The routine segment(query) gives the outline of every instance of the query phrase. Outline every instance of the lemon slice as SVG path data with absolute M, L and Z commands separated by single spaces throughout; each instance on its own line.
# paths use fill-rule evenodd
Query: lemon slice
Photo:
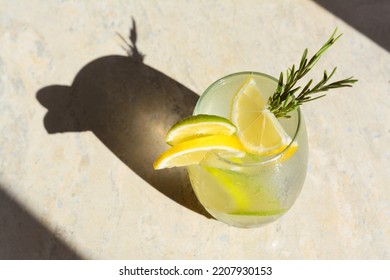
M 211 136 L 207 136 L 195 138 L 175 145 L 160 155 L 154 163 L 154 169 L 159 169 L 192 165 L 200 163 L 208 152 L 212 151 L 223 154 L 225 157 L 229 154 L 236 157 L 244 155 L 244 148 L 236 135 L 231 136 L 223 135 L 213 135 Z
M 235 95 L 233 99 L 231 111 L 231 119 L 237 128 L 237 135 L 248 152 L 259 155 L 271 155 L 276 154 L 284 150 L 291 141 L 291 139 L 274 115 L 267 108 L 267 101 L 258 88 L 253 77 L 250 77 L 244 82 Z
M 195 138 L 210 135 L 231 135 L 236 132 L 236 128 L 228 119 L 218 116 L 213 115 L 199 114 L 201 115 L 192 116 L 184 119 L 175 124 L 168 132 L 166 136 L 166 141 L 169 145 L 173 146 L 179 143 Z

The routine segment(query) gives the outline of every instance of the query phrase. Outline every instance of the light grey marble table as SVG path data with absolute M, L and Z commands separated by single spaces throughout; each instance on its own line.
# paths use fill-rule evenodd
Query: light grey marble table
M 121 259 L 390 259 L 390 84 L 389 25 L 370 28 L 370 18 L 378 19 L 389 6 L 385 1 L 355 1 L 360 5 L 353 5 L 367 21 L 356 26 L 329 8 L 312 1 L 297 0 L 253 1 L 14 1 L 0 0 L 0 258 L 44 259 L 50 258 Z M 336 26 L 344 34 L 318 64 L 312 75 L 319 78 L 323 70 L 338 67 L 336 78 L 355 77 L 360 80 L 354 87 L 331 93 L 325 98 L 303 106 L 309 137 L 309 164 L 307 177 L 301 194 L 293 208 L 278 221 L 257 229 L 241 229 L 230 227 L 209 217 L 197 202 L 183 170 L 152 172 L 153 157 L 163 148 L 161 141 L 166 129 L 178 118 L 189 114 L 198 97 L 211 82 L 229 73 L 247 70 L 264 72 L 274 76 L 299 60 L 305 47 L 314 53 L 329 36 Z M 126 45 L 119 34 L 128 40 L 130 28 L 133 49 Z M 369 26 L 364 30 L 359 30 L 359 26 Z

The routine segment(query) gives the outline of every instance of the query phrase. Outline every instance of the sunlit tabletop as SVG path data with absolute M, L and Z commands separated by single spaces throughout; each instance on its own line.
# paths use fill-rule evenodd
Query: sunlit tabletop
M 390 259 L 390 86 L 389 23 L 369 26 L 390 8 L 386 1 L 356 1 L 359 5 L 351 5 L 369 27 L 362 29 L 356 16 L 354 21 L 319 1 L 295 0 L 257 1 L 15 1 L 0 0 L 0 259 L 348 259 Z M 307 177 L 300 196 L 289 212 L 275 222 L 256 229 L 243 229 L 230 227 L 210 217 L 197 201 L 184 168 L 154 172 L 151 163 L 164 147 L 164 133 L 175 121 L 190 114 L 198 98 L 209 84 L 226 74 L 247 70 L 259 71 L 275 76 L 298 61 L 305 47 L 312 53 L 326 41 L 336 27 L 343 35 L 317 64 L 311 76 L 320 77 L 323 70 L 337 66 L 336 79 L 353 76 L 360 81 L 352 87 L 328 93 L 326 97 L 303 106 L 309 140 L 309 160 Z

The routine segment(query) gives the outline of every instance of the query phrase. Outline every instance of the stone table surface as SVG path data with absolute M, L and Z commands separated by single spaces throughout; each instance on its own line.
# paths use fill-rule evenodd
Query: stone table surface
M 390 11 L 388 1 L 355 1 L 348 10 L 336 1 L 279 0 L 271 1 L 141 1 L 14 1 L 0 0 L 0 259 L 352 259 L 390 259 L 390 48 L 388 15 Z M 303 106 L 309 138 L 309 161 L 307 177 L 300 196 L 290 211 L 274 223 L 255 229 L 234 228 L 210 218 L 197 201 L 183 169 L 154 172 L 150 164 L 163 147 L 161 142 L 166 131 L 177 119 L 189 115 L 198 97 L 210 83 L 226 74 L 246 70 L 264 72 L 274 76 L 298 61 L 305 47 L 312 53 L 326 41 L 336 26 L 344 35 L 318 63 L 312 75 L 320 78 L 323 70 L 338 67 L 336 78 L 355 77 L 360 81 L 352 88 L 343 89 L 315 102 Z

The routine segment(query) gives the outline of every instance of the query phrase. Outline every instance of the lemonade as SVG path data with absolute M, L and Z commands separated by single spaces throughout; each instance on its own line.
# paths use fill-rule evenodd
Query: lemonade
M 207 88 L 199 100 L 192 116 L 179 121 L 167 132 L 166 141 L 171 147 L 160 155 L 152 165 L 156 169 L 187 166 L 190 179 L 194 190 L 200 202 L 216 219 L 232 226 L 249 228 L 258 226 L 275 220 L 291 208 L 298 196 L 304 183 L 307 167 L 308 143 L 305 123 L 299 107 L 304 103 L 326 96 L 323 92 L 344 87 L 351 87 L 357 80 L 351 77 L 333 82 L 329 82 L 336 71 L 336 67 L 328 74 L 325 69 L 321 80 L 315 83 L 310 79 L 304 86 L 298 83 L 313 67 L 324 52 L 340 38 L 336 29 L 325 43 L 310 59 L 307 55 L 309 50 L 305 49 L 298 65 L 293 64 L 286 72 L 281 72 L 278 79 L 258 72 L 242 72 L 229 75 L 220 79 Z
M 209 153 L 199 164 L 188 166 L 188 170 L 193 188 L 199 200 L 209 213 L 217 219 L 234 226 L 241 227 L 253 227 L 275 220 L 289 209 L 293 204 L 301 190 L 305 178 L 307 162 L 307 136 L 304 122 L 300 111 L 296 110 L 289 119 L 279 120 L 291 140 L 290 145 L 279 153 L 269 156 L 260 156 L 249 154 L 239 158 L 230 158 L 222 157 L 215 153 Z M 274 93 L 278 80 L 264 74 L 251 72 L 244 72 L 230 75 L 219 80 L 210 86 L 202 95 L 194 111 L 194 115 L 201 114 L 217 115 L 227 118 L 231 118 L 232 100 L 240 87 L 249 77 L 253 77 L 259 90 L 267 97 Z

